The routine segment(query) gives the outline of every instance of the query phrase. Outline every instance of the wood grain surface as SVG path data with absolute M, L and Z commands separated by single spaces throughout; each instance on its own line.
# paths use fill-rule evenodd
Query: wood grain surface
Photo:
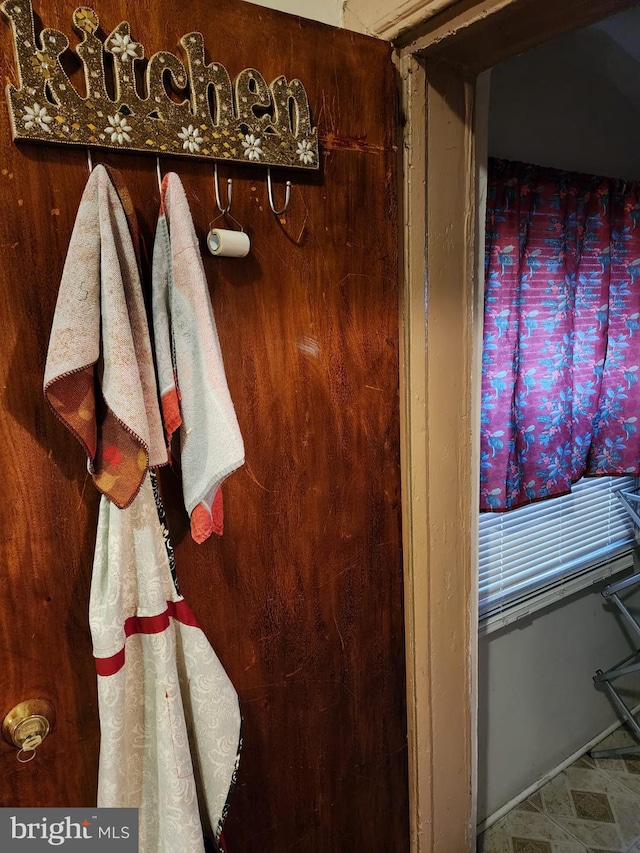
M 404 853 L 409 850 L 398 416 L 398 321 L 396 165 L 396 91 L 388 45 L 233 0 L 168 0 L 161 3 L 112 1 L 95 7 L 106 33 L 126 18 L 147 52 L 175 50 L 179 37 L 192 30 L 203 31 L 209 59 L 222 61 L 233 76 L 244 67 L 257 67 L 268 81 L 281 74 L 303 80 L 324 151 L 319 175 L 275 173 L 278 204 L 287 176 L 294 182 L 289 212 L 279 220 L 268 209 L 264 168 L 221 165 L 220 177 L 234 177 L 233 214 L 252 238 L 252 250 L 247 260 L 204 258 L 230 387 L 246 445 L 246 465 L 225 484 L 225 535 L 199 546 L 191 541 L 178 480 L 166 470 L 161 479 L 182 590 L 239 691 L 244 717 L 244 750 L 225 833 L 230 853 Z M 79 446 L 48 410 L 41 391 L 49 332 L 68 241 L 88 171 L 84 150 L 12 144 L 5 102 L 0 105 L 0 566 L 0 714 L 33 695 L 51 699 L 58 713 L 57 725 L 31 764 L 17 764 L 15 748 L 0 742 L 0 806 L 73 806 L 94 804 L 99 736 L 95 678 L 88 624 L 88 600 L 98 501 Z M 122 170 L 150 248 L 159 204 L 154 157 L 95 153 L 92 159 Z M 203 244 L 209 223 L 216 215 L 211 164 L 165 159 L 160 167 L 180 173 Z M 42 0 L 35 5 L 43 25 L 71 33 L 72 2 Z M 0 58 L 3 81 L 16 81 L 9 27 L 0 24 Z

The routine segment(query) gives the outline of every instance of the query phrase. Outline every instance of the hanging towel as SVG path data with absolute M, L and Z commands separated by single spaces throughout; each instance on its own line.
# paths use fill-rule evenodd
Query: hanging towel
M 59 291 L 50 340 L 44 380 L 45 395 L 55 413 L 82 444 L 88 457 L 88 467 L 99 490 L 122 509 L 130 504 L 140 488 L 148 467 L 167 464 L 167 457 L 157 399 L 157 389 L 147 323 L 136 257 L 128 220 L 120 198 L 105 168 L 99 164 L 91 173 L 83 194 L 70 242 Z
M 204 845 L 198 796 L 218 847 L 229 794 L 233 784 L 240 748 L 241 719 L 237 694 L 186 602 L 178 593 L 172 579 L 165 540 L 154 497 L 155 480 L 152 474 L 143 484 L 131 507 L 121 511 L 105 498 L 101 499 L 91 591 L 90 621 L 97 672 L 101 736 L 97 806 L 139 808 L 140 853 L 204 853 Z
M 224 479 L 244 463 L 244 445 L 226 379 L 217 331 L 202 260 L 186 196 L 178 175 L 169 172 L 163 180 L 160 213 L 157 226 L 153 255 L 153 321 L 160 392 L 167 444 L 176 428 L 180 430 L 180 464 L 185 505 L 191 520 L 191 533 L 196 542 L 202 542 L 213 532 L 222 533 L 222 497 L 219 488 Z
M 221 831 L 239 757 L 241 721 L 237 693 L 177 588 L 173 555 L 153 470 L 145 480 L 147 466 L 167 461 L 137 260 L 141 254 L 134 212 L 124 188 L 113 184 L 104 167 L 96 167 L 85 190 L 72 237 L 54 320 L 44 388 L 55 412 L 83 443 L 98 486 L 102 490 L 90 601 L 90 623 L 97 671 L 101 737 L 97 805 L 104 807 L 130 806 L 139 808 L 140 853 L 205 853 L 203 820 L 219 849 L 224 849 Z M 115 453 L 136 455 L 135 470 Z

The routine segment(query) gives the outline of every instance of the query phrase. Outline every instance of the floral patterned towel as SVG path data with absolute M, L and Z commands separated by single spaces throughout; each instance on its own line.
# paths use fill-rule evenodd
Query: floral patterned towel
M 237 694 L 186 602 L 178 593 L 172 579 L 164 534 L 154 498 L 154 477 L 147 478 L 131 506 L 122 512 L 105 498 L 101 501 L 91 590 L 90 621 L 97 672 L 101 736 L 97 806 L 139 808 L 140 853 L 205 853 L 201 817 L 220 850 L 222 825 L 239 758 L 241 719 Z
M 89 469 L 99 490 L 121 508 L 128 507 L 139 490 L 148 468 L 167 463 L 148 328 L 136 257 L 128 220 L 119 195 L 104 167 L 99 165 L 91 173 L 82 198 L 71 238 L 58 296 L 50 340 L 44 380 L 45 396 L 56 414 L 80 442 L 87 453 Z
M 185 505 L 191 520 L 191 531 L 195 542 L 203 542 L 214 532 L 222 534 L 221 482 L 244 463 L 244 445 L 226 379 L 217 331 L 201 256 L 186 196 L 178 175 L 170 172 L 163 179 L 161 205 L 153 253 L 153 322 L 159 382 L 166 437 L 168 444 L 175 429 L 180 429 L 180 462 Z

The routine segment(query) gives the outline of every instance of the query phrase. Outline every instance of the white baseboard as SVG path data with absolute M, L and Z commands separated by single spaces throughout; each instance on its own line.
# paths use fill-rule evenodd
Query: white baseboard
M 611 725 L 566 759 L 557 766 L 545 774 L 541 778 L 489 816 L 477 824 L 477 834 L 482 833 L 511 811 L 519 804 L 538 791 L 551 780 L 592 749 L 599 743 L 623 725 L 624 721 L 617 720 Z M 634 715 L 640 710 L 640 703 L 631 710 Z

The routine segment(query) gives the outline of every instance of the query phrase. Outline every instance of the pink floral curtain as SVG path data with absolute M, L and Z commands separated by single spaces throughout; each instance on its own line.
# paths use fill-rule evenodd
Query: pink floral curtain
M 481 438 L 481 510 L 506 510 L 529 502 L 566 493 L 581 476 L 640 473 L 640 254 L 640 184 L 499 160 L 490 160 L 487 204 Z

